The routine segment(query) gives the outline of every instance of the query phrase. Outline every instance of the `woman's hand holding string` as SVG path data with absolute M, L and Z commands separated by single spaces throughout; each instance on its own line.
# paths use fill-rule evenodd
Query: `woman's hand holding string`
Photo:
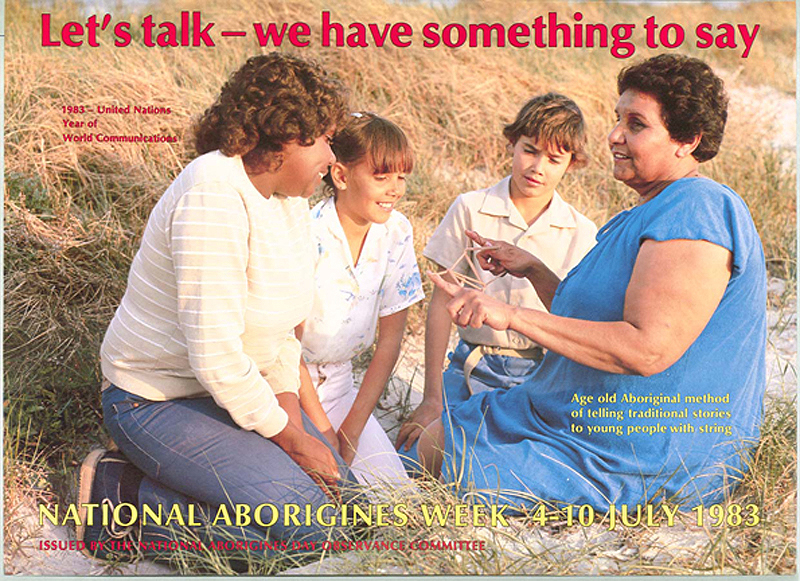
M 452 319 L 458 326 L 465 327 L 470 326 L 476 328 L 487 325 L 496 330 L 501 331 L 508 329 L 515 314 L 516 308 L 476 290 L 464 289 L 458 285 L 447 281 L 437 274 L 433 273 L 427 273 L 436 286 L 444 291 L 452 297 L 446 307 Z
M 476 253 L 479 266 L 497 276 L 508 274 L 517 278 L 526 278 L 531 282 L 544 306 L 549 310 L 557 288 L 561 281 L 559 277 L 538 258 L 525 250 L 507 242 L 489 239 L 483 237 L 475 231 L 465 230 L 466 235 L 479 246 L 487 248 Z

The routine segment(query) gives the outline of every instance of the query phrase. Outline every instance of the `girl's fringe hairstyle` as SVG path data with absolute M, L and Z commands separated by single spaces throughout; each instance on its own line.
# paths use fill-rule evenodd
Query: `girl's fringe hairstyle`
M 395 172 L 410 173 L 414 164 L 413 151 L 404 132 L 394 123 L 373 113 L 363 112 L 351 113 L 346 123 L 334 136 L 331 147 L 339 163 L 350 166 L 366 161 L 371 164 L 374 173 L 378 174 Z M 336 191 L 329 172 L 324 179 L 328 191 Z
M 273 167 L 276 153 L 280 152 L 286 143 L 296 141 L 302 145 L 309 145 L 331 128 L 343 122 L 347 111 L 342 86 L 315 63 L 290 55 L 273 52 L 269 54 L 251 57 L 223 86 L 215 103 L 207 109 L 194 127 L 194 144 L 199 155 L 218 149 L 227 156 L 252 154 L 260 164 Z
M 587 139 L 583 115 L 577 104 L 566 96 L 553 92 L 531 98 L 520 110 L 515 120 L 504 127 L 503 134 L 513 145 L 523 136 L 538 140 L 572 154 L 570 168 L 579 168 L 588 165 L 586 150 Z

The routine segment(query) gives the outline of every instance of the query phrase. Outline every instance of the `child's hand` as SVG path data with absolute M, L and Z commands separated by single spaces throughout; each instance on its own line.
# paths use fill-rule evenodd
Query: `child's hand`
M 517 308 L 495 299 L 481 292 L 462 288 L 456 284 L 446 281 L 438 274 L 430 272 L 427 274 L 434 284 L 452 297 L 446 306 L 453 322 L 462 327 L 470 326 L 474 328 L 479 328 L 486 324 L 495 330 L 503 331 L 508 329 L 516 313 Z
M 338 433 L 338 441 L 340 453 L 342 458 L 348 466 L 352 465 L 355 456 L 359 438 L 348 435 L 346 432 L 340 429 Z
M 503 241 L 498 241 L 482 237 L 476 232 L 466 229 L 465 234 L 472 240 L 480 246 L 484 246 L 488 248 L 476 253 L 479 265 L 496 276 L 501 276 L 507 274 L 519 278 L 526 278 L 536 271 L 537 267 L 542 264 L 540 260 L 526 251 L 516 246 Z
M 340 443 L 337 435 L 331 426 L 330 428 L 329 428 L 321 433 L 326 439 L 326 440 L 331 446 L 335 451 L 341 455 Z
M 441 399 L 437 402 L 429 401 L 425 398 L 412 413 L 408 419 L 400 428 L 395 445 L 395 449 L 400 450 L 403 445 L 405 445 L 405 451 L 409 450 L 425 428 L 441 416 L 443 409 L 443 405 Z

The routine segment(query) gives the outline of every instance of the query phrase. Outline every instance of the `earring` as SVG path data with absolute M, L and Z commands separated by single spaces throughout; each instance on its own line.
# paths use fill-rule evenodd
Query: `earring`
M 346 184 L 342 184 L 342 185 L 337 188 L 337 189 L 342 190 L 346 190 L 347 188 Z

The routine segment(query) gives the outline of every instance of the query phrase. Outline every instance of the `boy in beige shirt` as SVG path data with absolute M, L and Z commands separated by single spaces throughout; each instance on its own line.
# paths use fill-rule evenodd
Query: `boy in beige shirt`
M 478 246 L 465 233 L 470 230 L 490 239 L 509 242 L 535 255 L 562 279 L 594 245 L 597 228 L 591 221 L 562 199 L 555 189 L 566 171 L 586 164 L 585 146 L 586 138 L 582 113 L 574 102 L 563 95 L 550 93 L 532 98 L 520 110 L 514 122 L 503 128 L 513 154 L 511 174 L 492 187 L 462 194 L 453 203 L 422 253 L 444 269 L 455 265 L 456 273 L 475 276 L 465 260 L 459 260 L 467 246 Z M 448 296 L 437 287 L 431 299 L 426 320 L 424 399 L 400 430 L 396 444 L 409 472 L 417 468 L 416 441 L 424 427 L 441 416 L 443 410 L 466 400 L 472 393 L 497 388 L 509 388 L 523 382 L 533 371 L 543 356 L 542 349 L 524 336 L 512 331 L 497 332 L 486 326 L 479 328 L 458 328 L 460 341 L 450 357 L 450 365 L 442 372 L 452 324 L 446 308 Z M 503 276 L 487 285 L 484 292 L 509 304 L 547 310 L 528 280 Z M 482 282 L 489 283 L 495 275 L 480 269 L 472 252 L 468 253 Z

